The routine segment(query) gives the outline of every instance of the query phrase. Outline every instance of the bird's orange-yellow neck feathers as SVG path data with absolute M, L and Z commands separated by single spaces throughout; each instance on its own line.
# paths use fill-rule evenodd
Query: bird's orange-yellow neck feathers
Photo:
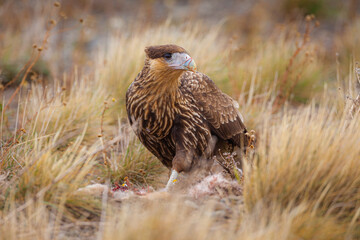
M 164 93 L 167 93 L 176 92 L 179 82 L 179 78 L 183 72 L 184 71 L 174 69 L 168 66 L 168 64 L 163 60 L 159 58 L 155 59 L 150 59 L 149 62 L 149 80 L 151 80 L 154 88 L 153 90 L 157 92 L 160 95 Z

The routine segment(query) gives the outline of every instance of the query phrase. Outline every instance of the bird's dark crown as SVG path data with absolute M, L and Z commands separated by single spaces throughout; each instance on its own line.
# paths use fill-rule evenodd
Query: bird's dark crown
M 154 59 L 164 57 L 165 54 L 168 53 L 187 53 L 185 49 L 179 46 L 171 44 L 167 44 L 169 45 L 163 45 L 149 46 L 145 48 L 145 52 L 147 56 L 151 59 Z

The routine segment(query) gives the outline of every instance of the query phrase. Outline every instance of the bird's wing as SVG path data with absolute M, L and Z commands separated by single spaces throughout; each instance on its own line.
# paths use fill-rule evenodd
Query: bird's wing
M 243 118 L 238 110 L 238 103 L 236 102 L 230 97 L 222 92 L 209 77 L 201 73 L 185 72 L 180 79 L 181 87 L 185 88 L 193 95 L 195 103 L 206 120 L 209 124 L 213 133 L 224 140 L 231 140 L 240 147 L 245 145 L 247 141 L 245 135 L 247 131 L 243 122 Z

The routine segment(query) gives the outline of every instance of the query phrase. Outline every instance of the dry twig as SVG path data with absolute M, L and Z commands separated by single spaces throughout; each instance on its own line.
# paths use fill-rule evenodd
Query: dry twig
M 350 97 L 348 97 L 352 102 L 352 106 L 350 107 L 349 114 L 349 118 L 352 119 L 353 119 L 356 114 L 360 112 L 360 92 L 358 92 L 358 94 L 356 98 L 355 99 Z M 360 68 L 358 67 L 358 63 L 356 63 L 355 66 L 355 73 L 356 79 L 358 83 L 359 85 L 360 83 Z

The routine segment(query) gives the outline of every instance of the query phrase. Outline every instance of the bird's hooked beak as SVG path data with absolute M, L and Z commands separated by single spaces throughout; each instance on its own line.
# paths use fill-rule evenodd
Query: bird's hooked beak
M 169 65 L 171 67 L 175 69 L 190 71 L 196 72 L 196 66 L 195 62 L 188 54 L 184 53 L 176 53 L 173 60 Z

